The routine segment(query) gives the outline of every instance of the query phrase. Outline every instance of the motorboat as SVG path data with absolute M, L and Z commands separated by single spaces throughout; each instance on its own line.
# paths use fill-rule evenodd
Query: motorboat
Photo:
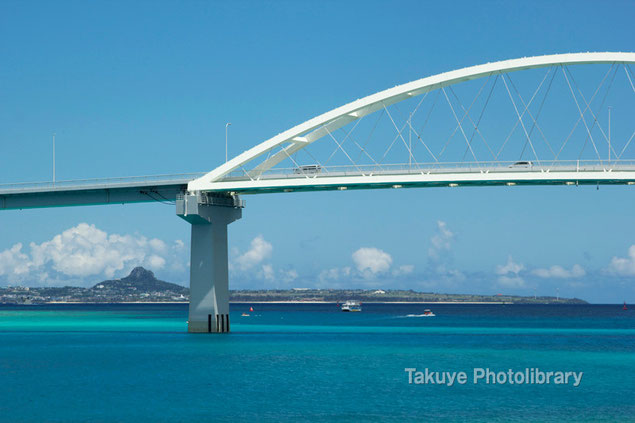
M 360 303 L 356 301 L 349 300 L 344 303 L 343 303 L 341 307 L 341 311 L 346 312 L 360 312 L 362 311 L 361 307 L 361 303 Z

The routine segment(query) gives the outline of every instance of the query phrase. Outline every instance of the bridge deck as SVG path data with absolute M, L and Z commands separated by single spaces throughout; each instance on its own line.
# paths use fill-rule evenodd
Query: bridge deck
M 299 169 L 276 169 L 257 174 L 246 172 L 232 174 L 220 181 L 210 184 L 210 191 L 249 194 L 284 192 L 383 188 L 514 185 L 582 185 L 589 184 L 614 185 L 618 184 L 635 185 L 635 162 L 630 161 L 608 162 L 576 162 L 567 163 L 561 162 L 523 165 L 502 163 L 447 163 L 344 167 L 340 166 L 312 168 L 313 173 L 303 172 Z M 0 209 L 14 209 L 151 202 L 173 202 L 179 194 L 186 190 L 189 182 L 199 177 L 203 173 L 189 174 L 145 176 L 140 177 L 97 179 L 51 182 L 10 184 L 0 185 Z
M 243 194 L 316 190 L 417 187 L 517 185 L 600 184 L 635 184 L 635 161 L 593 162 L 570 161 L 572 162 L 532 163 L 525 165 L 514 163 L 445 163 L 360 166 L 339 166 L 310 168 L 312 171 L 304 172 L 302 168 L 288 169 L 275 169 L 261 173 L 249 172 L 233 173 L 218 182 L 211 183 L 209 187 L 215 191 L 230 191 Z
M 162 175 L 120 178 L 92 179 L 49 182 L 6 184 L 0 186 L 0 209 L 16 209 L 71 206 L 151 202 L 170 202 L 175 200 L 177 194 L 186 190 L 188 182 L 201 175 L 199 172 L 194 174 Z

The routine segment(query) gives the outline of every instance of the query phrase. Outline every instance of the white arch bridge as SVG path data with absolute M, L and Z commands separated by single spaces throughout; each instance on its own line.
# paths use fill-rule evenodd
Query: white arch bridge
M 419 187 L 611 184 L 635 185 L 635 78 L 630 66 L 635 62 L 635 53 L 601 52 L 537 56 L 484 64 L 435 75 L 394 87 L 354 101 L 308 120 L 257 145 L 205 174 L 167 175 L 127 178 L 0 185 L 0 209 L 6 209 L 153 201 L 175 201 L 178 215 L 192 223 L 189 327 L 190 332 L 229 332 L 227 225 L 241 216 L 243 204 L 238 195 L 279 192 Z

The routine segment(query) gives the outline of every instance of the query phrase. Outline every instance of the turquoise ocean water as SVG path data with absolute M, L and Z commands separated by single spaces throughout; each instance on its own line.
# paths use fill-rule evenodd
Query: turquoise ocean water
M 255 304 L 249 318 L 240 316 L 250 305 L 231 304 L 232 333 L 224 335 L 186 334 L 187 305 L 135 305 L 82 305 L 0 306 L 0 422 L 165 422 L 169 421 L 250 422 L 302 421 L 321 422 L 366 421 L 506 422 L 511 421 L 560 422 L 635 421 L 635 310 L 622 311 L 621 305 L 577 305 L 573 306 L 364 304 L 363 313 L 341 313 L 334 304 Z M 545 371 L 584 371 L 581 386 L 563 385 L 473 384 L 473 368 L 488 368 L 498 371 L 538 368 Z M 468 373 L 468 383 L 460 385 L 409 384 L 405 368 Z M 432 318 L 412 317 L 428 306 L 438 315 Z

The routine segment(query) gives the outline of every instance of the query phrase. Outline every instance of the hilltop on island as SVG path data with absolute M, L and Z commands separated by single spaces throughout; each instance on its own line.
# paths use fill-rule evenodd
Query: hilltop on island
M 144 296 L 161 297 L 182 300 L 186 300 L 185 296 L 189 296 L 189 289 L 183 286 L 159 280 L 155 276 L 152 271 L 147 270 L 142 267 L 135 267 L 129 275 L 121 279 L 107 280 L 99 283 L 89 289 L 94 296 L 109 298 L 117 297 Z
M 141 267 L 135 267 L 128 276 L 118 279 L 102 281 L 89 288 L 75 287 L 42 287 L 32 288 L 18 287 L 0 288 L 0 303 L 21 304 L 54 303 L 58 302 L 77 303 L 119 303 L 142 302 L 189 302 L 189 288 L 169 282 L 158 280 L 152 272 Z M 416 292 L 411 290 L 313 289 L 295 289 L 283 290 L 230 290 L 230 301 L 235 302 L 341 302 L 347 300 L 370 302 L 473 303 L 574 304 L 587 304 L 584 300 L 549 297 L 531 297 L 500 295 L 449 294 Z
M 118 303 L 141 302 L 189 302 L 189 289 L 183 286 L 159 280 L 155 276 L 152 271 L 147 270 L 142 267 L 135 267 L 128 276 L 118 279 L 102 281 L 89 288 L 77 287 L 38 287 L 34 288 L 14 287 L 0 289 L 0 303 L 16 303 L 20 304 L 65 302 L 74 303 Z

